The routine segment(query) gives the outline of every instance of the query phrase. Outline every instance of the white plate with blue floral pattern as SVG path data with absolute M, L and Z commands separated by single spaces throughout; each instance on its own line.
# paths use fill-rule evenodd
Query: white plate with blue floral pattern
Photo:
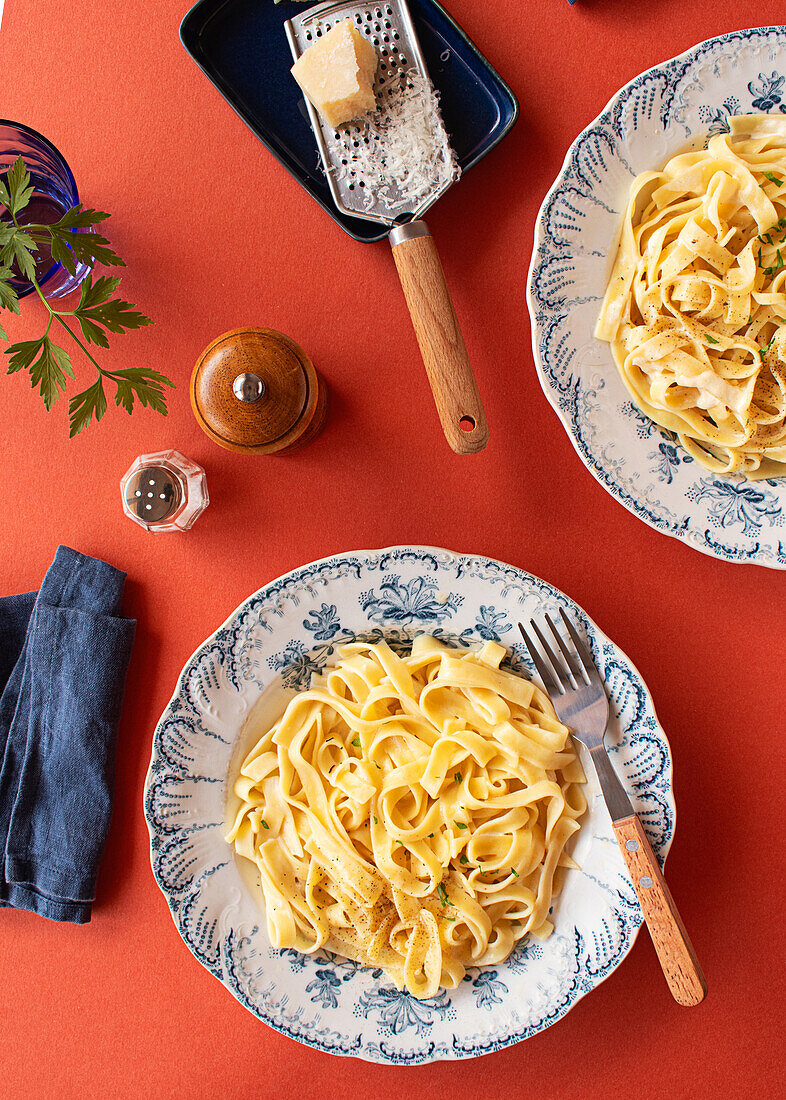
M 593 331 L 615 256 L 621 218 L 635 174 L 659 167 L 698 137 L 728 131 L 728 115 L 761 112 L 786 113 L 786 26 L 736 31 L 708 41 L 634 79 L 615 96 L 600 115 L 574 142 L 539 214 L 528 287 L 534 354 L 541 384 L 585 465 L 613 496 L 643 521 L 707 554 L 731 561 L 786 569 L 786 479 L 752 482 L 742 477 L 719 477 L 700 467 L 675 442 L 674 436 L 658 427 L 635 408 L 619 376 L 608 345 L 593 338 Z
M 270 947 L 261 906 L 248 887 L 224 835 L 228 780 L 245 718 L 264 693 L 307 688 L 312 671 L 322 670 L 340 644 L 359 637 L 385 638 L 391 645 L 408 647 L 414 634 L 427 631 L 461 647 L 497 639 L 509 649 L 508 667 L 533 675 L 515 624 L 536 614 L 565 608 L 577 619 L 609 688 L 612 718 L 607 738 L 611 756 L 661 860 L 665 860 L 675 825 L 670 749 L 641 676 L 626 657 L 564 594 L 534 576 L 494 560 L 425 547 L 402 547 L 334 556 L 293 571 L 252 595 L 188 661 L 156 730 L 144 796 L 153 870 L 182 938 L 199 961 L 253 1014 L 282 1033 L 322 1051 L 400 1065 L 476 1056 L 516 1043 L 550 1026 L 617 967 L 631 947 L 641 922 L 640 909 L 593 776 L 588 785 L 590 807 L 572 852 L 582 868 L 569 873 L 553 911 L 554 933 L 544 942 L 525 942 L 504 964 L 470 969 L 458 988 L 421 1001 L 395 989 L 384 974 L 325 952 L 313 957 Z

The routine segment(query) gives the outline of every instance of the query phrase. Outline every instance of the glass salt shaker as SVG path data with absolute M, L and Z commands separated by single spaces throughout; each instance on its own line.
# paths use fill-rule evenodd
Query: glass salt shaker
M 209 504 L 209 498 L 204 469 L 176 450 L 167 450 L 139 456 L 120 481 L 123 509 L 128 517 L 148 531 L 153 533 L 189 530 Z

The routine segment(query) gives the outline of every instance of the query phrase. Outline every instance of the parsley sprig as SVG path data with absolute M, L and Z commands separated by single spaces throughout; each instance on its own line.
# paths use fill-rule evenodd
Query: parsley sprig
M 136 402 L 165 416 L 167 412 L 164 386 L 174 387 L 170 379 L 149 367 L 136 367 L 111 371 L 100 366 L 87 345 L 109 348 L 108 333 L 119 334 L 154 323 L 130 303 L 114 296 L 120 284 L 119 277 L 88 275 L 82 283 L 79 304 L 72 310 L 55 310 L 47 300 L 36 278 L 35 254 L 43 244 L 49 247 L 52 258 L 74 276 L 77 264 L 125 266 L 106 237 L 97 232 L 76 232 L 94 227 L 107 219 L 107 213 L 78 205 L 66 211 L 58 221 L 50 225 L 23 221 L 19 216 L 30 202 L 34 189 L 25 163 L 20 156 L 0 179 L 0 205 L 4 206 L 10 219 L 0 221 L 0 308 L 19 315 L 19 300 L 11 281 L 21 277 L 31 284 L 49 313 L 45 331 L 39 338 L 12 343 L 7 349 L 9 374 L 28 371 L 32 387 L 38 389 L 49 411 L 74 375 L 70 353 L 54 341 L 52 334 L 54 323 L 66 331 L 99 373 L 97 380 L 69 401 L 70 437 L 77 435 L 94 419 L 99 422 L 108 408 L 104 382 L 115 385 L 114 402 L 130 414 Z M 0 337 L 10 339 L 1 324 Z
M 782 216 L 769 232 L 762 234 L 757 237 L 758 242 L 772 247 L 786 243 L 786 216 Z M 777 263 L 769 266 L 765 266 L 762 259 L 762 249 L 759 248 L 757 254 L 757 265 L 767 277 L 772 277 L 777 274 L 783 269 L 784 263 L 780 247 L 776 252 Z

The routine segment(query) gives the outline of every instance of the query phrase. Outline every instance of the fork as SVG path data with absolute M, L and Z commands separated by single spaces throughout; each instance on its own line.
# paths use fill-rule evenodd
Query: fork
M 546 639 L 534 619 L 530 620 L 531 635 L 520 622 L 519 628 L 545 688 L 561 721 L 590 754 L 611 819 L 613 829 L 626 864 L 663 971 L 675 1000 L 686 1007 L 699 1004 L 707 994 L 707 984 L 694 950 L 643 827 L 611 763 L 604 742 L 609 716 L 609 705 L 605 687 L 589 650 L 564 610 L 559 611 L 573 648 L 558 630 L 549 616 L 545 617 L 558 651 Z M 542 648 L 538 650 L 533 633 Z

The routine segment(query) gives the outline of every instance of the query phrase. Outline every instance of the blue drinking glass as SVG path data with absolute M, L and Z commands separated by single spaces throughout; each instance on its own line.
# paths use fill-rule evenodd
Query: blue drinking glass
M 0 119 L 0 175 L 4 174 L 18 157 L 22 157 L 30 174 L 34 191 L 29 204 L 22 213 L 25 220 L 48 224 L 54 223 L 69 209 L 79 202 L 77 186 L 68 164 L 54 145 L 34 129 L 6 119 Z M 91 269 L 88 265 L 77 263 L 76 272 L 73 276 L 58 262 L 54 262 L 46 245 L 41 245 L 36 256 L 36 278 L 46 298 L 60 298 L 74 291 Z M 21 277 L 10 282 L 20 299 L 35 290 L 32 284 Z M 7 221 L 8 215 L 4 208 L 0 206 L 0 217 Z

